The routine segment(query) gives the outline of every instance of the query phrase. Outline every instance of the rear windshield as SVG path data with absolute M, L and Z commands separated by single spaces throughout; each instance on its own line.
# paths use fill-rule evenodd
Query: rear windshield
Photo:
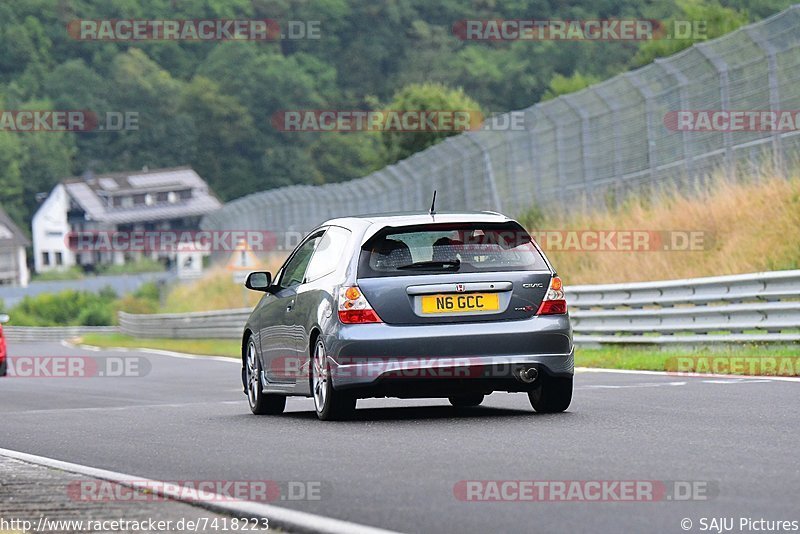
M 362 248 L 359 265 L 359 277 L 372 277 L 422 274 L 534 270 L 548 270 L 547 264 L 533 243 L 529 234 L 517 222 L 499 223 L 431 224 L 422 226 L 385 229 L 368 240 Z

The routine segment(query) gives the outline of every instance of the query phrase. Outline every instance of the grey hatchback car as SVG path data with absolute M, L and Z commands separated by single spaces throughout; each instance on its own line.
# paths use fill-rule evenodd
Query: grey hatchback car
M 273 278 L 268 272 L 249 273 L 245 286 L 265 293 L 246 322 L 242 340 L 242 382 L 253 414 L 282 414 L 287 395 L 312 396 L 317 414 L 321 420 L 345 419 L 353 412 L 358 397 L 447 398 L 456 407 L 478 406 L 493 391 L 526 392 L 536 412 L 560 412 L 567 409 L 572 399 L 574 365 L 572 333 L 561 281 L 538 245 L 518 222 L 497 213 L 406 213 L 331 219 L 307 234 Z

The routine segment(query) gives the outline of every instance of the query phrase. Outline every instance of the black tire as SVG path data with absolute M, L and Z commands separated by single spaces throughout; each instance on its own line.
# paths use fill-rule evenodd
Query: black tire
M 483 401 L 485 397 L 482 393 L 478 393 L 476 394 L 469 394 L 449 397 L 448 399 L 451 404 L 455 407 L 474 407 L 480 405 Z
M 286 396 L 278 394 L 265 394 L 262 390 L 263 386 L 261 381 L 262 365 L 254 341 L 250 338 L 247 345 L 247 352 L 244 357 L 245 394 L 247 395 L 250 408 L 252 413 L 256 415 L 278 415 L 284 412 L 286 401 Z
M 556 413 L 565 411 L 569 406 L 571 402 L 573 389 L 573 377 L 560 377 L 540 376 L 538 385 L 532 390 L 528 392 L 529 399 L 532 406 L 535 411 L 541 413 Z
M 344 420 L 352 416 L 356 406 L 357 398 L 351 394 L 334 389 L 331 378 L 330 366 L 326 356 L 325 347 L 322 339 L 318 339 L 315 346 L 311 364 L 311 391 L 318 419 L 325 421 Z

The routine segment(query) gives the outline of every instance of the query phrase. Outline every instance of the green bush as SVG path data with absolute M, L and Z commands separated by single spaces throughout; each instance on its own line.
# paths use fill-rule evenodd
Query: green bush
M 66 290 L 58 293 L 46 293 L 35 296 L 26 296 L 8 312 L 10 317 L 10 324 L 21 326 L 58 326 L 89 325 L 100 326 L 109 325 L 113 323 L 116 294 L 111 288 L 105 288 L 98 293 L 94 293 L 86 291 Z
M 108 305 L 97 303 L 95 303 L 81 311 L 78 317 L 78 324 L 85 326 L 106 326 L 111 325 L 114 321 L 114 316 L 113 311 Z

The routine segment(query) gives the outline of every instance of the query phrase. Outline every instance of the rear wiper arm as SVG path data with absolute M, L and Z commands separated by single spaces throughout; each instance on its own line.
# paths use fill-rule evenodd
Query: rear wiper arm
M 397 270 L 410 270 L 417 269 L 421 270 L 435 268 L 449 270 L 457 270 L 461 264 L 460 260 L 456 259 L 454 260 L 432 261 L 421 261 L 396 267 Z

